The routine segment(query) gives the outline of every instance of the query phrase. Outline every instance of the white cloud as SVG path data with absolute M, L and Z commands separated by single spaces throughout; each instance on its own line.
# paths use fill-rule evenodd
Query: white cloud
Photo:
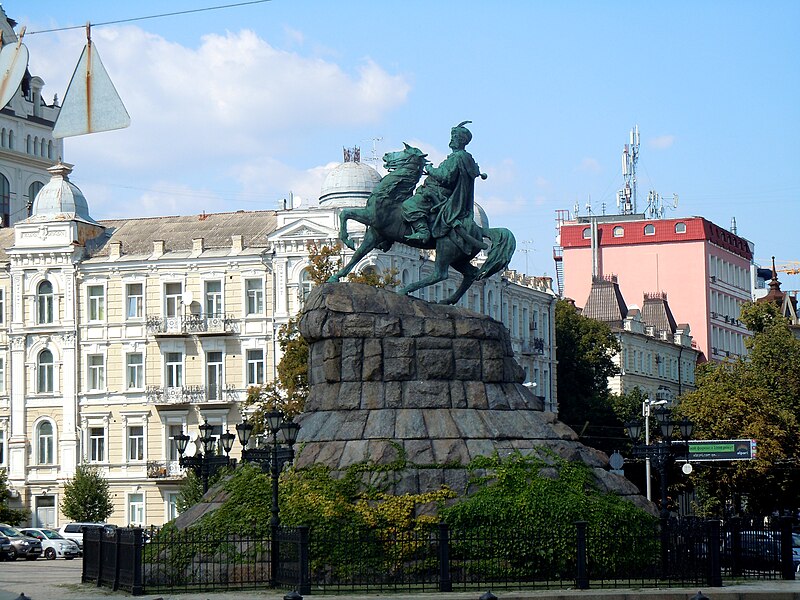
M 665 149 L 670 148 L 673 144 L 675 140 L 675 135 L 663 135 L 653 138 L 648 141 L 648 147 L 655 149 Z
M 602 170 L 600 164 L 596 159 L 587 157 L 582 160 L 577 169 L 577 170 L 581 172 L 596 173 L 600 173 Z

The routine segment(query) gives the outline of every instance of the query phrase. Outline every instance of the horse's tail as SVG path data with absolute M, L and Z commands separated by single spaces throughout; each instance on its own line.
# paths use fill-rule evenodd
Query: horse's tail
M 488 257 L 479 270 L 476 280 L 484 279 L 506 268 L 510 261 L 516 248 L 516 241 L 511 231 L 505 228 L 486 228 L 482 230 L 484 236 L 490 239 L 492 245 L 488 253 Z

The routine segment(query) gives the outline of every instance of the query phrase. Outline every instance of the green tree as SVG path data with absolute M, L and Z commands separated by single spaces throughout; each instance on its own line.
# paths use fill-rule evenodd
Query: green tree
M 704 500 L 701 508 L 708 513 L 720 514 L 727 502 L 732 502 L 736 510 L 743 508 L 741 501 L 746 498 L 748 511 L 767 513 L 777 509 L 796 509 L 800 490 L 798 471 L 800 467 L 800 340 L 794 337 L 787 321 L 772 303 L 750 303 L 741 309 L 741 319 L 754 335 L 746 341 L 749 356 L 714 364 L 708 363 L 697 371 L 697 390 L 683 396 L 679 411 L 695 423 L 694 439 L 755 439 L 757 443 L 756 459 L 749 461 L 733 461 L 715 469 L 696 469 L 695 482 L 701 489 Z
M 87 522 L 103 522 L 113 513 L 113 505 L 110 495 L 108 482 L 97 468 L 90 465 L 82 464 L 77 467 L 74 477 L 66 482 L 60 511 L 68 518 L 74 521 Z
M 16 525 L 24 521 L 29 516 L 29 511 L 22 509 L 13 509 L 8 506 L 8 501 L 10 494 L 8 487 L 7 474 L 6 469 L 0 469 L 0 522 L 12 525 Z
M 556 305 L 555 318 L 558 368 L 557 375 L 560 419 L 578 432 L 584 443 L 609 453 L 625 444 L 625 434 L 623 424 L 614 411 L 608 386 L 608 377 L 618 374 L 618 369 L 611 358 L 620 350 L 619 342 L 607 324 L 583 316 L 570 301 L 559 300 Z

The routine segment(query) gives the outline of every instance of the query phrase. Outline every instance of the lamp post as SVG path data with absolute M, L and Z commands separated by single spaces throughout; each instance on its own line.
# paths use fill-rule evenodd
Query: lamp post
M 218 470 L 224 467 L 235 467 L 236 460 L 228 457 L 236 436 L 228 431 L 220 435 L 220 440 L 225 456 L 217 455 L 215 451 L 216 439 L 212 436 L 213 426 L 206 421 L 199 427 L 201 435 L 198 439 L 203 453 L 193 456 L 184 456 L 190 439 L 188 435 L 184 433 L 174 436 L 179 454 L 179 463 L 181 467 L 191 468 L 202 481 L 204 495 L 208 490 L 209 478 L 215 474 Z
M 667 401 L 662 399 L 654 401 L 651 395 L 642 402 L 642 415 L 645 427 L 645 445 L 650 445 L 650 425 L 651 407 L 656 406 L 661 406 L 667 403 Z M 646 487 L 646 497 L 648 501 L 652 501 L 651 476 L 651 461 L 649 457 L 645 457 Z
M 667 525 L 669 516 L 668 499 L 668 475 L 670 467 L 676 458 L 688 457 L 688 443 L 693 431 L 693 423 L 684 417 L 681 421 L 672 420 L 670 410 L 664 406 L 660 406 L 654 411 L 659 430 L 661 439 L 652 444 L 648 443 L 642 444 L 638 441 L 642 432 L 642 423 L 638 421 L 625 423 L 630 438 L 634 443 L 632 450 L 634 456 L 650 460 L 659 473 L 661 492 L 660 512 L 661 532 L 662 572 L 667 573 Z M 673 434 L 677 427 L 681 439 L 677 441 L 673 440 Z

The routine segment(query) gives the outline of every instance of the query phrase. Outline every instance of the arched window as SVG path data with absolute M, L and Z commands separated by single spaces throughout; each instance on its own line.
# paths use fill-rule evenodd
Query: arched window
M 36 136 L 35 138 L 34 136 L 33 147 L 33 155 L 38 155 L 40 151 L 40 144 L 38 136 Z
M 587 227 L 583 229 L 582 234 L 583 239 L 590 239 L 591 237 L 591 228 Z
M 54 435 L 53 424 L 49 421 L 42 421 L 37 427 L 37 436 L 36 434 L 38 464 L 45 465 L 54 464 Z
M 26 138 L 26 153 L 31 154 L 32 152 L 32 138 L 29 134 Z
M 644 235 L 655 235 L 655 226 L 652 224 L 647 224 L 644 228 Z
M 488 313 L 488 317 L 495 318 L 494 295 L 492 290 L 490 290 L 487 295 Z
M 4 149 L 7 145 L 7 132 L 5 128 L 2 128 L 2 130 L 0 133 L 0 144 Z
M 53 143 L 51 139 L 49 142 L 48 140 L 47 152 L 47 156 L 49 159 L 53 159 Z
M 401 276 L 401 282 L 403 286 L 404 286 L 408 285 L 409 281 L 409 273 L 407 269 L 403 269 Z
M 39 393 L 49 393 L 54 391 L 54 362 L 52 352 L 45 349 L 39 355 L 37 369 L 37 389 Z
M 7 228 L 10 224 L 10 184 L 8 180 L 4 175 L 0 174 L 0 219 L 2 219 L 2 226 Z
M 15 147 L 15 135 L 13 130 L 10 130 L 9 133 L 8 141 L 8 145 L 9 149 L 13 150 Z
M 53 288 L 51 283 L 45 280 L 38 285 L 36 301 L 37 305 L 37 322 L 41 324 L 53 323 L 53 316 L 54 312 L 53 307 Z
M 623 237 L 624 235 L 624 228 L 621 226 L 615 226 L 613 230 L 613 237 Z
M 679 222 L 675 224 L 675 233 L 677 234 L 681 234 L 686 233 L 686 223 L 682 222 Z
M 33 204 L 36 196 L 39 192 L 44 186 L 43 182 L 36 181 L 31 183 L 28 190 L 28 199 L 26 207 L 27 209 L 27 215 L 31 217 Z
M 301 303 L 304 303 L 307 297 L 313 288 L 314 284 L 311 278 L 310 272 L 308 269 L 304 269 L 301 273 L 300 278 L 300 299 Z

